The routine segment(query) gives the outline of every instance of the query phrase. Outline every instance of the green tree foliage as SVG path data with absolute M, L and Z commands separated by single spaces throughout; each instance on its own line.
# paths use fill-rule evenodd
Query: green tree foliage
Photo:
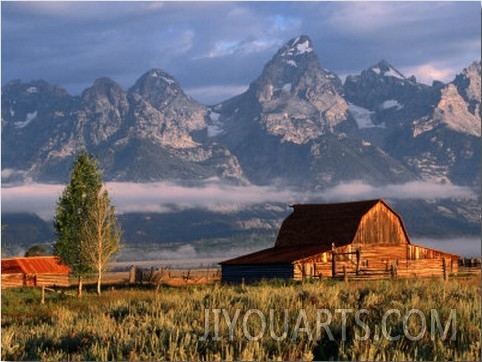
M 25 257 L 44 256 L 50 255 L 47 249 L 44 246 L 36 244 L 30 247 L 25 254 Z
M 83 278 L 92 273 L 98 271 L 98 266 L 95 262 L 91 250 L 95 247 L 91 244 L 96 241 L 90 236 L 92 225 L 96 225 L 95 217 L 99 204 L 99 199 L 106 200 L 110 215 L 114 212 L 110 205 L 110 201 L 106 191 L 102 191 L 103 185 L 97 161 L 90 155 L 84 152 L 79 155 L 74 162 L 73 168 L 69 182 L 58 201 L 54 221 L 54 226 L 56 233 L 56 240 L 54 244 L 54 254 L 59 256 L 72 270 L 73 274 L 79 278 L 78 296 L 82 296 L 82 286 Z M 113 218 L 109 216 L 109 223 L 101 225 L 105 227 L 115 228 L 115 231 L 102 230 L 102 237 L 106 235 L 110 238 L 114 235 L 118 235 L 120 240 L 120 234 L 114 217 L 114 222 L 110 222 Z M 103 251 L 96 250 L 104 256 Z

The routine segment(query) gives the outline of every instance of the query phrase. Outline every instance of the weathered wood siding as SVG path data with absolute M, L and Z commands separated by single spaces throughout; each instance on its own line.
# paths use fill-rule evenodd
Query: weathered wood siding
M 264 279 L 293 279 L 293 264 L 269 264 L 259 265 L 247 264 L 245 265 L 222 265 L 222 282 L 225 283 L 243 283 L 241 282 L 250 283 L 260 281 Z
M 36 275 L 32 274 L 18 273 L 14 273 L 10 274 L 1 274 L 1 288 L 28 286 L 26 287 L 45 286 L 70 286 L 70 279 L 68 274 L 44 273 Z
M 353 244 L 386 244 L 393 245 L 408 244 L 409 241 L 402 224 L 400 217 L 391 210 L 382 202 L 378 202 L 362 217 L 356 234 L 353 240 Z
M 407 244 L 403 245 L 382 244 L 382 245 L 352 244 L 336 249 L 336 254 L 335 270 L 336 276 L 342 278 L 346 272 L 348 277 L 371 278 L 396 277 L 417 277 L 444 276 L 444 273 L 453 274 L 458 273 L 458 261 L 457 256 L 416 245 Z M 300 280 L 311 278 L 331 278 L 333 274 L 332 252 L 330 251 L 296 261 L 294 265 L 294 280 Z M 356 254 L 343 254 L 356 251 L 359 247 L 360 253 L 360 258 L 357 264 Z

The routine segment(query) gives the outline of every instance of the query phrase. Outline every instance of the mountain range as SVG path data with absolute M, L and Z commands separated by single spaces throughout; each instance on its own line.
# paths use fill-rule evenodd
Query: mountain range
M 194 182 L 214 178 L 233 185 L 278 185 L 316 193 L 346 182 L 359 182 L 377 186 L 418 182 L 462 186 L 473 190 L 474 196 L 463 200 L 423 200 L 423 219 L 437 220 L 431 230 L 447 225 L 447 218 L 457 224 L 452 233 L 480 231 L 480 210 L 481 62 L 477 61 L 461 71 L 450 83 L 435 82 L 431 85 L 421 84 L 412 76 L 407 78 L 385 59 L 356 75 L 348 75 L 343 83 L 337 74 L 323 68 L 309 36 L 303 35 L 290 40 L 280 48 L 245 92 L 215 105 L 204 105 L 186 95 L 174 77 L 160 69 L 148 70 L 127 91 L 110 78 L 99 78 L 79 96 L 73 96 L 60 87 L 41 80 L 31 82 L 13 81 L 2 87 L 2 181 L 3 185 L 30 182 L 66 183 L 73 159 L 83 149 L 98 157 L 106 181 L 152 182 L 165 180 Z

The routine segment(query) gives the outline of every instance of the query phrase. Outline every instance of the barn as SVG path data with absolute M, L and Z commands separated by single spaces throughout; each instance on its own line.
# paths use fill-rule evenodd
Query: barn
M 374 278 L 444 276 L 457 272 L 459 256 L 418 245 L 412 244 L 400 216 L 381 199 L 363 201 L 327 204 L 297 204 L 292 206 L 293 212 L 283 222 L 273 247 L 221 262 L 222 281 L 228 283 L 252 282 L 272 278 L 301 280 L 309 278 Z
M 6 258 L 1 260 L 1 288 L 14 287 L 29 286 L 33 287 L 38 286 L 70 286 L 70 281 L 69 276 L 71 269 L 67 266 L 61 263 L 59 257 L 49 256 L 41 256 L 37 257 L 26 257 Z

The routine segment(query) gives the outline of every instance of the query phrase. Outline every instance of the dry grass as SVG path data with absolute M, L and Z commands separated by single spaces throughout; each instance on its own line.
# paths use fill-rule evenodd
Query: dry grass
M 243 287 L 216 284 L 206 285 L 187 285 L 175 288 L 162 285 L 158 291 L 149 286 L 137 287 L 108 287 L 100 298 L 88 290 L 81 300 L 66 295 L 49 293 L 43 306 L 39 304 L 40 294 L 39 289 L 11 289 L 2 291 L 2 360 L 293 360 L 341 360 L 481 360 L 481 336 L 480 275 L 466 279 L 454 279 L 446 283 L 438 279 L 423 280 L 368 281 L 348 283 L 330 281 L 307 283 L 289 283 L 275 282 Z M 357 310 L 364 307 L 369 313 L 364 320 L 372 332 L 379 331 L 381 318 L 387 310 L 398 308 L 402 314 L 416 307 L 428 317 L 431 309 L 437 309 L 442 321 L 447 321 L 451 309 L 456 309 L 457 332 L 455 341 L 438 338 L 431 339 L 428 333 L 418 340 L 412 341 L 404 337 L 401 320 L 389 319 L 387 329 L 391 336 L 401 334 L 403 338 L 393 341 L 382 338 L 375 340 L 372 336 L 364 341 L 356 340 L 354 334 L 364 334 L 351 315 L 346 319 L 346 341 L 342 337 L 343 327 L 341 317 L 335 317 L 329 326 L 334 336 L 334 341 L 324 332 L 317 338 L 310 338 L 310 334 L 300 329 L 294 334 L 300 310 L 304 310 L 312 330 L 317 310 L 322 309 L 333 311 L 343 308 Z M 241 321 L 248 310 L 257 309 L 267 317 L 272 309 L 278 317 L 275 332 L 279 336 L 283 331 L 282 317 L 284 308 L 289 311 L 288 338 L 274 340 L 268 331 L 258 340 L 248 340 Z M 221 313 L 217 340 L 214 332 L 213 309 L 224 309 L 231 318 L 240 310 L 240 321 L 230 330 Z M 255 336 L 260 329 L 259 320 L 251 317 L 246 328 Z M 209 337 L 203 340 L 206 309 L 211 318 Z M 416 334 L 417 324 L 407 326 Z

